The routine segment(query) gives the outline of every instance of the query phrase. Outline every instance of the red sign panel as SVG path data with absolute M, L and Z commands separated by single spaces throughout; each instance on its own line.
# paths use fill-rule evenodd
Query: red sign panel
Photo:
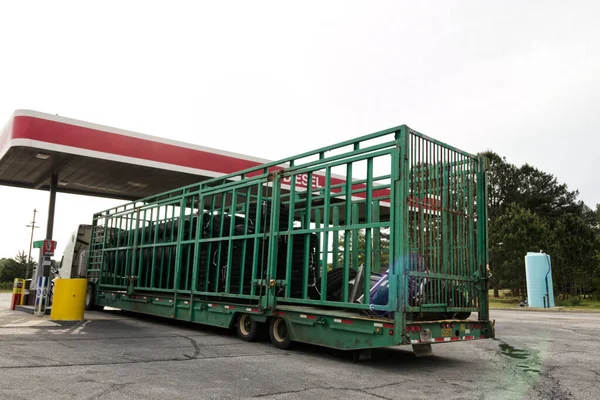
M 52 240 L 44 240 L 43 242 L 42 251 L 42 255 L 45 256 L 50 256 L 54 255 L 54 252 L 56 248 L 57 242 Z

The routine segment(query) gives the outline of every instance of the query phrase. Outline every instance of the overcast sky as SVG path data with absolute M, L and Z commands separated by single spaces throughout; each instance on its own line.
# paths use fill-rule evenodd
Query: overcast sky
M 580 192 L 580 198 L 591 206 L 600 203 L 599 157 L 600 105 L 600 3 L 596 1 L 389 1 L 306 1 L 298 2 L 277 1 L 181 2 L 81 2 L 0 2 L 0 127 L 8 120 L 15 109 L 30 109 L 269 159 L 277 159 L 367 133 L 403 124 L 473 153 L 491 148 L 517 165 L 527 162 L 550 173 Z M 49 193 L 0 186 L 0 257 L 12 257 L 20 250 L 27 251 L 29 240 L 28 222 L 35 207 L 39 212 L 35 239 L 44 239 Z M 68 195 L 58 195 L 54 238 L 58 241 L 57 259 L 70 232 L 80 223 L 91 223 L 92 213 L 123 202 Z

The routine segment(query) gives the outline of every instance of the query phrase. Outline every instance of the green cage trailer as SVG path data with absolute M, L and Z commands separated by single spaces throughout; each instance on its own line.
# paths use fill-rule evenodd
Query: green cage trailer
M 132 202 L 94 215 L 85 271 L 88 281 L 87 308 L 109 307 L 221 327 L 236 328 L 240 339 L 251 341 L 266 333 L 277 348 L 287 348 L 295 341 L 347 350 L 356 350 L 411 344 L 417 354 L 431 352 L 431 344 L 493 338 L 495 329 L 489 319 L 488 300 L 486 160 L 432 139 L 403 125 L 267 164 Z

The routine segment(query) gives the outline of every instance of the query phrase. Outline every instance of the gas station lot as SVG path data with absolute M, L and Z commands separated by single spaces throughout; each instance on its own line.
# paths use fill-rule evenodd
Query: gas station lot
M 418 398 L 469 399 L 600 399 L 600 314 L 581 313 L 492 310 L 492 319 L 496 319 L 497 339 L 433 345 L 434 357 L 416 358 L 409 346 L 376 350 L 356 364 L 345 353 L 306 345 L 298 345 L 290 351 L 277 350 L 269 342 L 247 343 L 238 339 L 234 332 L 112 310 L 86 313 L 82 322 L 56 323 L 21 312 L 9 311 L 10 294 L 0 294 L 0 398 L 25 399 L 40 397 L 48 399 L 224 399 L 260 398 L 275 399 L 414 399 Z

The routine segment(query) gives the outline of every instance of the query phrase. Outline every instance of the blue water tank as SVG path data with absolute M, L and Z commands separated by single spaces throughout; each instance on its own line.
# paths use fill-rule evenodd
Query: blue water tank
M 525 258 L 528 307 L 549 308 L 554 307 L 554 301 L 553 284 L 551 268 L 551 260 L 548 254 L 542 253 L 528 252 Z

